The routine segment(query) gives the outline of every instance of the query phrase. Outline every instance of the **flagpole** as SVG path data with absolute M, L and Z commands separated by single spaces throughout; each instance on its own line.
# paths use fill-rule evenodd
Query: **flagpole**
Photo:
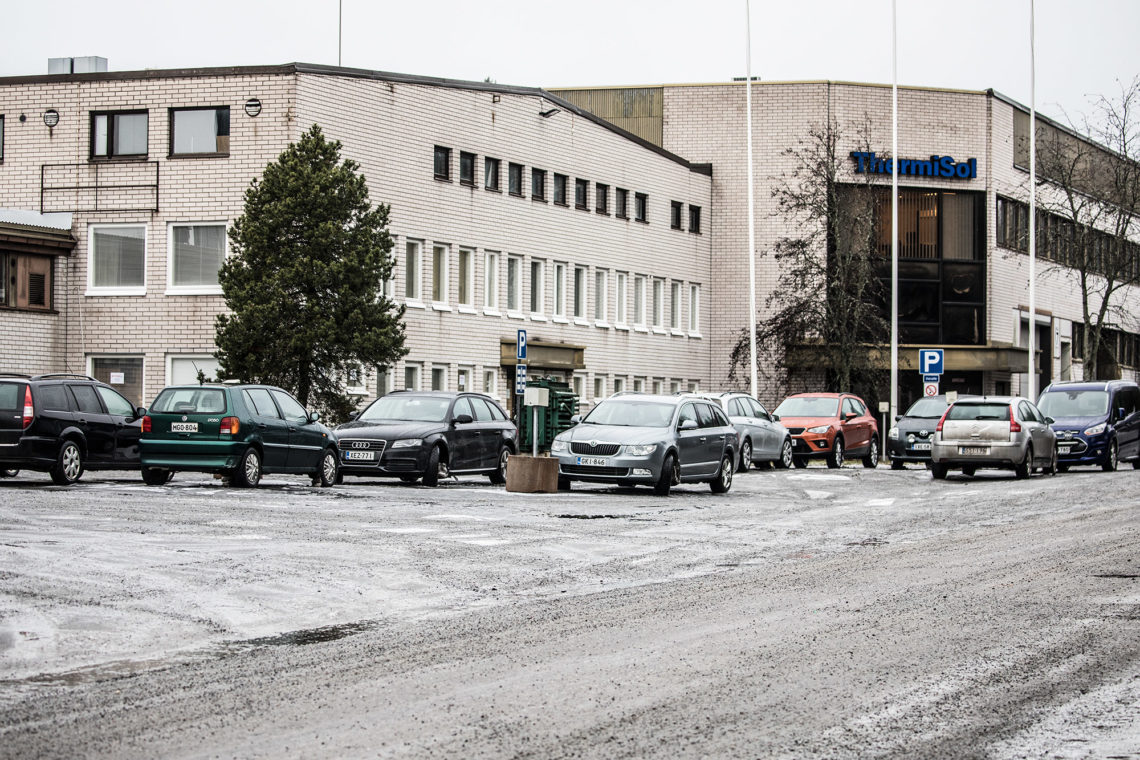
M 898 253 L 898 154 L 898 86 L 897 63 L 897 0 L 892 0 L 892 163 L 891 266 L 891 335 L 890 378 L 890 420 L 894 420 L 898 412 Z
M 746 66 L 747 162 L 748 237 L 749 293 L 750 387 L 750 395 L 757 399 L 758 389 L 756 320 L 757 316 L 756 295 L 754 181 L 752 125 L 752 96 L 750 13 L 750 0 L 745 0 L 746 10 L 746 35 L 747 41 Z
M 1036 342 L 1035 273 L 1036 245 L 1036 155 L 1035 78 L 1035 0 L 1030 0 L 1030 95 L 1029 164 L 1030 186 L 1029 215 L 1029 325 L 1028 348 L 1028 383 L 1024 395 L 1032 401 L 1036 401 L 1035 350 Z

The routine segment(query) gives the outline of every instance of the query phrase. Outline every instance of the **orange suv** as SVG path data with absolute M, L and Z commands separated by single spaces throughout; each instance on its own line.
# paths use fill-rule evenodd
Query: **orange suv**
M 803 393 L 787 397 L 774 411 L 792 436 L 794 465 L 798 468 L 806 467 L 810 458 L 825 458 L 828 468 L 841 468 L 848 457 L 861 457 L 864 467 L 876 468 L 879 460 L 878 426 L 864 401 L 855 395 L 844 393 Z

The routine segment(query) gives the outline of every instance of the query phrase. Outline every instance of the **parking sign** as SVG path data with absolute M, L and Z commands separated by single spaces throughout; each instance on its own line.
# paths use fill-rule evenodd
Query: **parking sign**
M 919 354 L 920 374 L 925 375 L 941 375 L 944 371 L 944 353 L 943 349 L 920 349 Z
M 517 334 L 517 360 L 522 361 L 527 359 L 527 334 L 525 329 L 518 329 Z
M 516 376 L 515 395 L 524 395 L 526 390 L 527 370 L 527 365 L 521 364 L 516 364 Z

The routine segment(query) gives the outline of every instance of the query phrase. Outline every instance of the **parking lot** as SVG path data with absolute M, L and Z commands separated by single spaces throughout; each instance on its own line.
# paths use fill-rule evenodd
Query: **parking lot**
M 89 473 L 74 487 L 54 487 L 46 476 L 29 472 L 0 484 L 0 756 L 200 756 L 359 755 L 366 746 L 385 756 L 722 755 L 726 754 L 856 756 L 921 747 L 945 756 L 1021 757 L 1061 746 L 1059 757 L 1140 756 L 1140 551 L 1140 472 L 1083 470 L 1019 481 L 1003 471 L 934 481 L 925 469 L 806 468 L 740 474 L 727 495 L 689 484 L 660 499 L 649 491 L 575 485 L 569 494 L 519 495 L 475 477 L 431 488 L 364 480 L 321 490 L 300 477 L 268 476 L 256 490 L 231 489 L 209 476 L 181 474 L 166 487 L 146 487 L 134 473 Z

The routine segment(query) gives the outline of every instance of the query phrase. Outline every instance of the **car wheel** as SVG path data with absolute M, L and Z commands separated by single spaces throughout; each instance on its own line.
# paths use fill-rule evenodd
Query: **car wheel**
M 508 447 L 503 446 L 500 450 L 498 458 L 498 462 L 496 470 L 489 474 L 489 479 L 492 484 L 501 485 L 506 483 L 506 476 L 509 457 L 511 452 Z
M 160 468 L 143 467 L 141 471 L 142 478 L 145 484 L 151 486 L 163 486 L 173 478 L 173 471 Z
M 571 491 L 571 480 L 568 478 L 559 475 L 557 482 L 557 490 L 562 491 Z
M 19 472 L 19 469 L 2 469 L 0 472 L 0 478 L 13 478 L 17 476 Z
M 891 459 L 890 465 L 892 470 L 902 470 L 905 468 L 905 464 L 902 460 L 896 459 Z
M 808 458 L 801 456 L 794 456 L 793 461 L 794 467 L 797 469 L 805 469 L 808 465 Z
M 320 460 L 320 469 L 313 475 L 312 482 L 312 486 L 330 487 L 336 483 L 339 470 L 339 463 L 337 454 L 334 449 L 330 448 L 325 450 Z
M 1118 466 L 1118 454 L 1117 443 L 1114 439 L 1110 444 L 1101 467 L 1104 472 L 1113 472 L 1117 470 Z
M 437 486 L 440 479 L 447 477 L 448 473 L 447 465 L 440 446 L 434 446 L 429 454 L 427 465 L 422 477 L 422 482 L 424 486 L 433 487 Z
M 679 465 L 676 458 L 673 454 L 668 454 L 664 460 L 658 480 L 654 486 L 654 493 L 659 496 L 668 496 L 671 488 L 675 483 L 679 482 Z
M 732 483 L 734 466 L 731 455 L 725 455 L 722 460 L 717 475 L 710 482 L 710 487 L 713 493 L 725 493 L 730 490 Z
M 947 476 L 948 470 L 948 466 L 942 463 L 932 463 L 930 468 L 933 479 L 944 480 Z
M 833 469 L 843 467 L 845 454 L 844 449 L 844 442 L 842 437 L 837 435 L 832 446 L 832 450 L 827 456 L 826 461 L 828 467 Z
M 404 483 L 413 483 L 420 478 L 418 475 L 407 474 L 399 476 L 399 480 Z
M 870 469 L 876 469 L 879 461 L 879 447 L 877 437 L 871 437 L 868 453 L 863 457 L 862 462 L 864 467 Z
M 1042 472 L 1051 476 L 1056 475 L 1058 470 L 1058 456 L 1057 451 L 1054 447 L 1049 465 Z
M 747 472 L 750 468 L 752 464 L 752 444 L 747 438 L 742 444 L 741 448 L 740 459 L 738 467 L 738 472 Z
M 779 459 L 775 461 L 776 466 L 781 469 L 788 469 L 793 466 L 793 460 L 792 445 L 790 439 L 785 439 L 782 445 Z
M 255 487 L 259 484 L 262 473 L 260 454 L 254 447 L 248 447 L 239 460 L 238 465 L 231 475 L 231 484 L 236 487 L 243 488 L 250 488 Z
M 1015 466 L 1014 472 L 1017 479 L 1024 479 L 1029 477 L 1033 469 L 1032 463 L 1033 457 L 1033 451 L 1032 446 L 1027 446 L 1026 455 L 1023 462 Z
M 962 468 L 962 474 L 968 477 L 973 477 L 976 472 L 976 467 L 970 466 L 966 466 Z
M 1060 462 L 1057 466 L 1057 472 L 1064 473 L 1068 471 L 1071 465 L 1065 464 L 1060 464 Z M 1135 467 L 1137 463 L 1134 463 L 1134 467 Z
M 62 445 L 57 455 L 57 459 L 50 471 L 51 480 L 58 485 L 70 485 L 78 481 L 83 472 L 83 459 L 81 450 L 76 442 L 67 440 Z

